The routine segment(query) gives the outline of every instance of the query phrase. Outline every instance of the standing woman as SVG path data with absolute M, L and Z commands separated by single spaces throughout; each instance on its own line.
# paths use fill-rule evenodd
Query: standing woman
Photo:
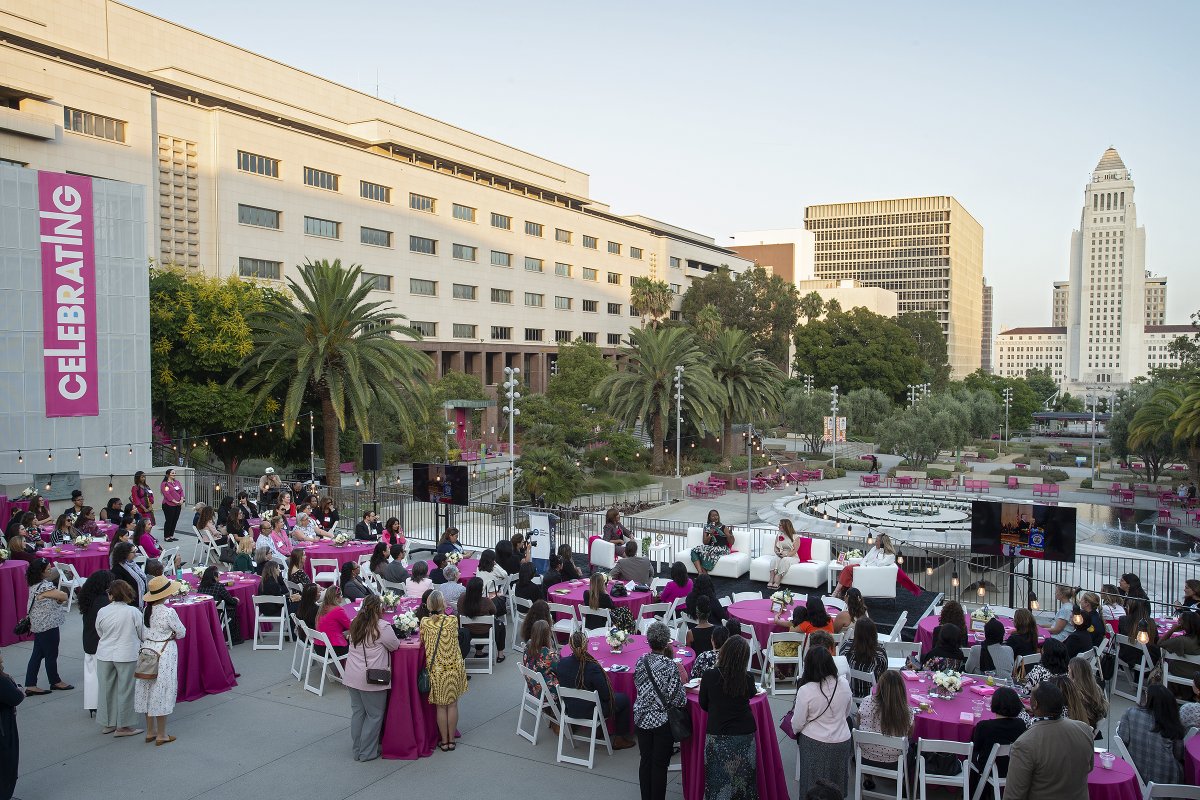
M 364 599 L 360 610 L 353 620 L 349 632 L 350 649 L 345 662 L 343 684 L 349 691 L 352 709 L 351 731 L 355 761 L 370 761 L 379 758 L 381 734 L 390 683 L 373 683 L 368 680 L 368 672 L 372 670 L 387 670 L 390 678 L 390 655 L 401 643 L 390 625 L 382 619 L 382 605 L 378 596 L 372 595 Z
M 640 753 L 639 780 L 642 800 L 665 800 L 668 770 L 674 744 L 666 708 L 686 708 L 687 702 L 679 670 L 670 652 L 671 631 L 664 623 L 654 621 L 647 630 L 646 639 L 652 651 L 638 658 L 634 671 L 636 694 L 634 705 L 634 721 Z
M 164 517 L 164 540 L 170 542 L 175 540 L 175 532 L 184 500 L 184 491 L 182 483 L 178 480 L 174 469 L 167 468 L 160 486 L 161 498 Z
M 66 617 L 67 594 L 57 588 L 59 573 L 47 560 L 39 559 L 28 564 L 26 575 L 30 599 L 29 616 L 34 642 L 27 668 L 25 687 L 26 696 L 50 694 L 50 692 L 37 687 L 37 679 L 43 660 L 52 690 L 72 690 L 73 686 L 63 682 L 58 672 L 58 656 L 60 640 L 60 628 Z
M 134 476 L 134 482 L 131 490 L 130 499 L 136 513 L 143 518 L 148 520 L 151 526 L 155 525 L 154 508 L 154 494 L 148 485 L 146 476 L 144 471 L 138 470 Z
M 178 593 L 178 583 L 159 576 L 152 579 L 144 596 L 145 606 L 143 621 L 145 628 L 145 645 L 159 654 L 156 677 L 152 679 L 136 679 L 134 706 L 135 712 L 146 714 L 146 742 L 154 741 L 157 747 L 176 741 L 176 737 L 166 735 L 166 719 L 173 712 L 178 690 L 178 650 L 174 640 L 186 637 L 186 629 L 174 609 L 166 606 L 164 601 Z
M 799 562 L 797 552 L 800 542 L 796 535 L 792 522 L 786 518 L 782 518 L 778 524 L 779 533 L 774 544 L 774 556 L 772 560 L 768 589 L 777 589 L 792 566 Z
M 440 738 L 439 749 L 445 752 L 456 750 L 455 735 L 458 719 L 458 700 L 468 689 L 463 658 L 458 645 L 458 617 L 446 614 L 446 607 L 443 595 L 438 591 L 431 591 L 424 604 L 430 614 L 420 622 L 420 637 L 426 653 L 426 666 L 430 679 L 429 702 L 436 706 L 437 721 Z
M 840 676 L 832 656 L 823 648 L 810 648 L 804 659 L 804 667 L 793 710 L 792 729 L 797 739 L 796 775 L 801 798 L 822 779 L 829 781 L 844 793 L 847 783 L 847 770 L 853 751 L 847 719 L 852 705 L 852 694 L 846 679 Z
M 719 512 L 715 509 L 711 509 L 708 513 L 707 521 L 703 529 L 703 544 L 692 549 L 690 555 L 691 561 L 700 575 L 707 575 L 709 570 L 715 568 L 719 558 L 729 553 L 733 538 L 731 528 L 721 523 Z
M 134 705 L 135 669 L 137 658 L 145 633 L 143 616 L 136 607 L 130 605 L 134 599 L 133 592 L 124 581 L 114 581 L 108 591 L 109 602 L 97 616 L 96 628 L 98 633 L 97 662 L 98 681 L 100 686 L 99 720 L 103 734 L 115 733 L 117 737 L 134 736 L 144 731 L 135 727 L 138 720 Z
M 718 655 L 716 668 L 708 670 L 702 675 L 699 692 L 699 706 L 708 713 L 704 751 L 706 800 L 752 800 L 757 797 L 756 766 L 755 720 L 750 710 L 750 701 L 756 693 L 754 680 L 747 671 L 751 651 L 745 638 L 738 636 L 726 640 Z
M 19 769 L 19 739 L 16 721 L 15 708 L 25 699 L 15 681 L 3 670 L 3 659 L 0 655 L 0 798 L 7 800 L 13 797 Z
M 98 688 L 96 655 L 99 638 L 95 625 L 98 612 L 109 603 L 108 590 L 113 580 L 113 574 L 107 570 L 99 570 L 88 577 L 84 583 L 76 592 L 78 608 L 83 617 L 82 645 L 84 654 L 84 708 L 94 717 L 98 708 Z

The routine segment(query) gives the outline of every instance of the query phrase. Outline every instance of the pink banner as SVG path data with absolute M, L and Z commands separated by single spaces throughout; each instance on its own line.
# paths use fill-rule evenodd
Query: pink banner
M 44 377 L 47 417 L 98 416 L 99 410 L 96 280 L 91 179 L 87 177 L 40 171 L 38 177 L 42 283 Z

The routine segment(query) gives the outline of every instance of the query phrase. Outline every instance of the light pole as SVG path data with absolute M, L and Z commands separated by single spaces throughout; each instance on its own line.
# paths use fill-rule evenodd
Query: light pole
M 908 399 L 910 408 L 914 407 L 916 402 L 916 392 L 917 386 L 913 384 L 908 384 Z
M 1099 396 L 1098 391 L 1094 394 L 1088 394 L 1088 399 L 1091 404 L 1092 415 L 1091 430 L 1091 450 L 1090 475 L 1094 484 L 1097 475 L 1096 466 L 1096 444 L 1097 412 Z
M 1006 387 L 1003 391 L 1005 410 L 1005 429 L 1004 440 L 1005 446 L 1008 446 L 1009 440 L 1009 412 L 1012 395 L 1012 387 Z
M 515 367 L 505 367 L 504 372 L 506 379 L 503 384 L 506 394 L 507 401 L 504 410 L 508 417 L 508 439 L 510 462 L 508 486 L 508 526 L 510 534 L 515 525 L 514 502 L 515 456 L 515 418 L 521 411 L 515 406 L 521 395 L 516 390 L 519 384 L 520 369 Z
M 683 377 L 684 367 L 678 364 L 675 368 L 675 376 L 674 380 L 676 407 L 676 454 L 675 477 L 680 479 L 681 475 L 680 465 L 681 429 L 681 406 L 683 383 Z
M 814 375 L 810 374 L 805 374 L 803 375 L 805 390 L 807 394 L 811 395 L 814 387 Z
M 832 385 L 831 390 L 832 438 L 831 444 L 832 446 L 832 468 L 836 470 L 836 449 L 838 434 L 838 385 Z

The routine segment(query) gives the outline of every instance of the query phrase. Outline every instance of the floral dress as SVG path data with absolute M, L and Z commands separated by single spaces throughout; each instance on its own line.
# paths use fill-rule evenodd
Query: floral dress
M 178 692 L 178 650 L 175 640 L 186 637 L 186 629 L 175 610 L 160 602 L 151 611 L 150 623 L 145 632 L 144 646 L 158 651 L 161 647 L 156 680 L 135 679 L 134 711 L 151 716 L 167 716 L 173 712 Z
M 699 562 L 706 572 L 714 569 L 719 558 L 730 553 L 728 536 L 723 525 L 719 523 L 709 523 L 704 526 L 703 534 L 706 538 L 711 534 L 714 543 L 710 545 L 702 544 L 693 548 L 690 555 L 692 562 Z
M 458 643 L 458 617 L 451 615 L 437 614 L 421 619 L 420 634 L 426 655 L 426 667 L 430 676 L 429 702 L 434 705 L 451 705 L 468 690 L 464 663 Z
M 523 666 L 530 670 L 541 674 L 552 696 L 551 701 L 557 708 L 558 702 L 557 688 L 559 684 L 556 672 L 559 660 L 558 651 L 544 646 L 536 654 L 528 648 L 523 658 Z M 540 697 L 541 685 L 526 678 L 527 685 L 531 694 L 536 697 Z

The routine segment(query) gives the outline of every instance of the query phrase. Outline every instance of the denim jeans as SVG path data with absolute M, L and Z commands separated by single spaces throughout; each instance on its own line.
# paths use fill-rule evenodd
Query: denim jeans
M 38 674 L 44 659 L 47 675 L 52 686 L 61 682 L 57 664 L 60 639 L 60 630 L 57 626 L 46 631 L 34 634 L 33 649 L 27 667 L 25 687 L 36 687 Z

